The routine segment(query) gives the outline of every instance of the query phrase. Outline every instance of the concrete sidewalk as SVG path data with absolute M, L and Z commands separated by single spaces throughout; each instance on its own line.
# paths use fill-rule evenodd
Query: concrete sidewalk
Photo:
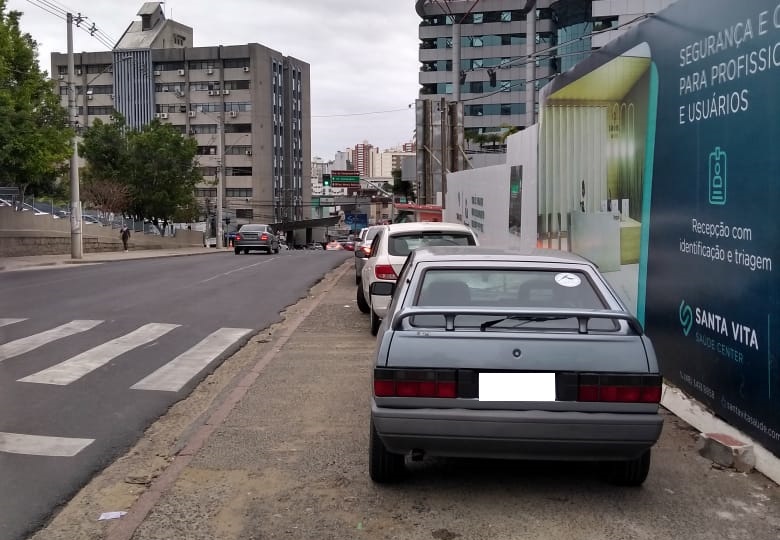
M 222 249 L 202 247 L 184 247 L 184 248 L 132 250 L 126 252 L 121 250 L 117 251 L 84 253 L 82 259 L 73 259 L 70 254 L 45 255 L 14 257 L 0 257 L 0 271 L 9 271 L 43 267 L 64 266 L 75 264 L 94 264 L 136 259 L 164 257 L 197 255 L 211 253 L 228 253 L 233 251 L 226 248 Z

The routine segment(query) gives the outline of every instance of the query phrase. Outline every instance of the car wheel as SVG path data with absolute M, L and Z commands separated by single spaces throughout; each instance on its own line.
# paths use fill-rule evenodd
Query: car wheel
M 381 323 L 381 320 L 375 313 L 372 306 L 369 306 L 370 310 L 371 325 L 370 326 L 371 335 L 376 336 L 378 332 L 379 327 Z
M 360 312 L 365 314 L 370 312 L 370 307 L 365 299 L 362 286 L 359 284 L 357 287 L 356 297 L 357 303 L 358 309 L 359 307 Z
M 244 254 L 249 254 L 249 250 L 250 252 L 249 248 L 244 248 Z
M 644 482 L 648 475 L 651 458 L 651 450 L 647 449 L 641 456 L 636 459 L 612 463 L 609 464 L 609 481 L 617 485 L 626 486 L 639 486 Z
M 240 248 L 235 248 L 234 251 L 235 254 L 238 255 L 239 255 L 241 251 Z
M 392 483 L 401 480 L 405 472 L 404 457 L 402 454 L 395 454 L 387 451 L 384 445 L 378 435 L 372 421 L 371 420 L 370 427 L 371 432 L 369 446 L 369 475 L 373 482 L 380 483 Z
M 360 275 L 356 273 L 355 277 L 355 281 L 356 285 L 360 285 L 361 283 L 361 279 Z
M 274 254 L 278 254 L 280 251 L 280 249 L 278 245 L 274 250 Z

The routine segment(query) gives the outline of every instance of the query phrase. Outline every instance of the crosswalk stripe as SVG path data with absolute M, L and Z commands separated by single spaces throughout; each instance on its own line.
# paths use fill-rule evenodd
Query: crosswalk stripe
M 61 326 L 7 343 L 0 346 L 0 362 L 7 359 L 23 354 L 56 340 L 89 330 L 104 321 L 98 320 L 74 320 Z
M 79 379 L 90 372 L 103 366 L 116 357 L 138 347 L 154 340 L 180 326 L 176 324 L 149 323 L 130 333 L 105 343 L 53 366 L 18 380 L 22 382 L 59 385 L 67 385 Z
M 31 455 L 58 457 L 73 457 L 96 439 L 73 438 L 20 434 L 14 433 L 0 432 L 0 452 Z
M 203 369 L 215 358 L 232 344 L 251 331 L 250 329 L 234 328 L 221 328 L 211 334 L 194 346 L 132 386 L 131 389 L 142 390 L 179 391 L 189 380 Z
M 9 325 L 24 321 L 27 319 L 9 318 L 0 318 L 0 327 Z

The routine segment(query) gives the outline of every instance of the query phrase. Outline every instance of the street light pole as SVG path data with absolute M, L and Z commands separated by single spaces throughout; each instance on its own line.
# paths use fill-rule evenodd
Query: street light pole
M 74 77 L 75 73 L 75 65 L 73 53 L 73 38 L 72 31 L 73 17 L 71 13 L 67 13 L 67 45 L 68 67 L 68 107 L 70 124 L 74 128 L 73 149 L 70 161 L 70 169 L 69 174 L 71 197 L 70 196 L 71 252 L 72 259 L 81 259 L 83 255 L 82 222 L 79 187 L 78 152 L 78 140 L 76 131 L 77 114 L 76 93 Z
M 218 125 L 219 132 L 220 158 L 218 162 L 218 169 L 216 215 L 216 248 L 223 248 L 223 213 L 222 209 L 223 201 L 223 190 L 226 164 L 225 153 L 224 118 L 225 113 L 223 106 L 219 116 Z

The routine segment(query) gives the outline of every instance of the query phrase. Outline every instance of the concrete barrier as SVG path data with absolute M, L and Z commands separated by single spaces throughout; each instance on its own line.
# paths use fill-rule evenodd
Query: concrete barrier
M 0 256 L 4 257 L 25 256 L 47 254 L 66 254 L 71 252 L 70 239 L 70 220 L 66 218 L 57 219 L 48 215 L 35 215 L 30 212 L 18 212 L 9 207 L 0 207 Z M 168 249 L 186 247 L 202 247 L 204 243 L 204 236 L 202 232 L 180 229 L 176 229 L 174 236 L 161 236 L 132 231 L 128 249 Z M 84 224 L 82 228 L 82 243 L 84 253 L 112 251 L 118 251 L 123 249 L 118 229 L 91 224 Z

